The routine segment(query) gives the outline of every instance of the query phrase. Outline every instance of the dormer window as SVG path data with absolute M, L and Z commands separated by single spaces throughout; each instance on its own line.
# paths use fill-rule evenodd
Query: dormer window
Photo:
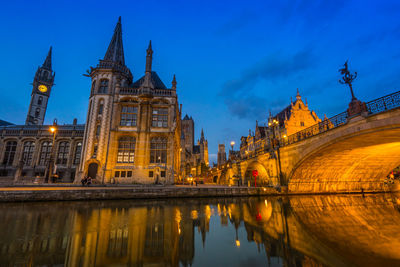
M 106 94 L 108 92 L 108 88 L 109 80 L 107 79 L 101 79 L 100 81 L 100 85 L 98 91 L 98 93 L 102 94 Z

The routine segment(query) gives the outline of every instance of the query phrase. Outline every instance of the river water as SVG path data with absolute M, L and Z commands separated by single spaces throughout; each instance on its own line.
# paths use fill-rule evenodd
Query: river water
M 0 266 L 222 266 L 400 266 L 400 195 L 390 194 L 371 195 L 337 195 L 251 198 L 223 198 L 158 200 L 146 201 L 140 200 L 42 203 L 0 203 Z

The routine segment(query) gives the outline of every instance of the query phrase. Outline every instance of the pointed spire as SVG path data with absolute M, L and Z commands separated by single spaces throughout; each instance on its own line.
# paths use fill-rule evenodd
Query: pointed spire
M 114 30 L 114 33 L 106 53 L 104 57 L 104 60 L 110 61 L 118 63 L 125 66 L 124 55 L 122 37 L 122 33 L 121 18 L 120 16 L 117 24 Z
M 300 95 L 298 87 L 297 89 L 297 93 L 296 98 L 297 100 L 301 100 L 301 96 Z
M 201 134 L 201 139 L 204 140 L 205 139 L 204 136 L 204 132 L 202 127 Z
M 51 61 L 52 55 L 52 46 L 50 46 L 50 48 L 48 52 L 48 54 L 42 66 L 42 68 L 49 69 L 47 70 L 52 70 L 52 59 Z
M 176 90 L 176 84 L 177 86 L 176 78 L 175 74 L 174 74 L 172 82 L 172 89 Z
M 148 48 L 146 52 L 147 52 L 146 59 L 146 67 L 145 72 L 147 73 L 151 73 L 152 69 L 152 57 L 153 51 L 152 49 L 151 40 L 150 40 Z

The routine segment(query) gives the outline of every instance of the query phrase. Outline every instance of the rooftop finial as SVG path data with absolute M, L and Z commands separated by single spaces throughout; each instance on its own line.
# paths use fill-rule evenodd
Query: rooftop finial
M 176 84 L 177 86 L 176 78 L 175 74 L 174 74 L 172 82 L 172 89 L 176 90 Z
M 114 30 L 114 33 L 106 53 L 104 57 L 104 60 L 110 61 L 118 63 L 125 66 L 124 55 L 122 38 L 122 34 L 121 17 L 119 17 L 117 24 Z
M 150 73 L 152 70 L 152 56 L 153 52 L 152 48 L 151 39 L 148 46 L 148 49 L 145 51 L 147 52 L 146 59 L 146 67 L 145 71 L 146 73 Z
M 50 50 L 49 48 L 48 54 L 42 66 L 44 68 L 50 70 L 52 70 L 52 59 L 51 61 L 52 53 L 52 46 L 50 46 Z
M 298 87 L 297 89 L 297 93 L 296 98 L 297 100 L 301 100 L 301 96 L 300 95 Z

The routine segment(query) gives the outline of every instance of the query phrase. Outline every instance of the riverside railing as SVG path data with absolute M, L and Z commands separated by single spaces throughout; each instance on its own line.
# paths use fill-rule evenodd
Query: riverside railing
M 326 119 L 321 122 L 300 131 L 281 139 L 280 146 L 286 146 L 314 136 L 318 134 L 326 132 L 330 130 L 338 127 L 345 124 L 348 119 L 348 115 L 347 111 L 346 111 L 330 118 Z M 400 107 L 400 91 L 393 93 L 379 98 L 366 103 L 366 106 L 368 114 L 375 114 L 386 111 L 396 108 Z

